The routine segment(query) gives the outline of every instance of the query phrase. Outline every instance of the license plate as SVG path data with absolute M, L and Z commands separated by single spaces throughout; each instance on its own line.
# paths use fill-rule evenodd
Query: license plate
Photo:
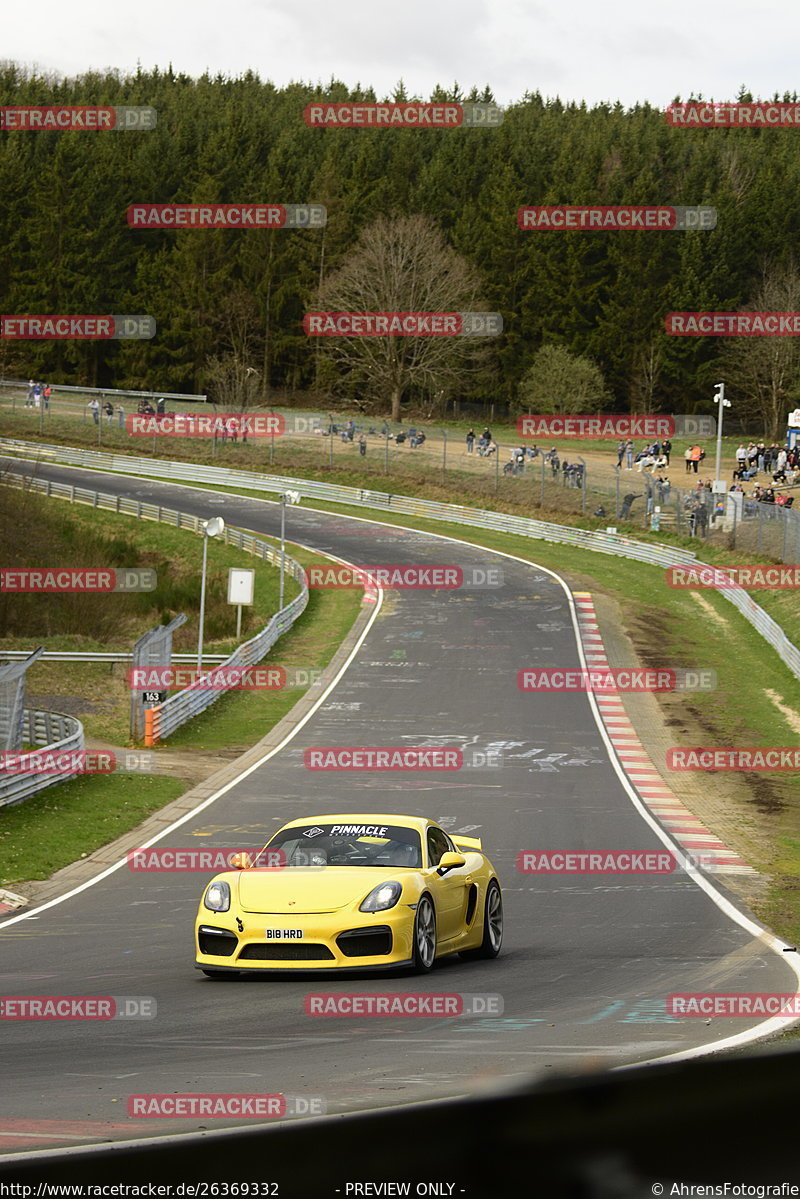
M 265 929 L 265 939 L 269 941 L 299 940 L 303 938 L 304 934 L 303 930 L 299 929 Z

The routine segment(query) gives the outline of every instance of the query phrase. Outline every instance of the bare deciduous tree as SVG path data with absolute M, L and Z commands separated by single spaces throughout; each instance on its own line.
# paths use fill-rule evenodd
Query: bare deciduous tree
M 656 392 L 663 363 L 663 352 L 662 345 L 657 337 L 653 337 L 648 343 L 640 348 L 634 360 L 629 391 L 632 412 L 643 415 L 649 415 L 656 411 Z
M 427 217 L 416 215 L 409 217 L 381 218 L 364 230 L 355 249 L 342 266 L 325 280 L 317 296 L 322 311 L 385 313 L 479 311 L 481 283 L 478 272 L 449 246 L 441 232 Z M 462 336 L 339 336 L 321 338 L 321 351 L 337 369 L 337 388 L 361 400 L 360 407 L 391 413 L 391 420 L 400 421 L 402 402 L 412 393 L 417 397 L 461 390 L 487 370 L 491 352 L 481 338 Z
M 722 366 L 729 393 L 736 403 L 736 417 L 759 423 L 767 439 L 775 440 L 782 434 L 788 411 L 797 404 L 800 393 L 800 338 L 789 336 L 763 336 L 731 339 L 725 346 L 722 355 Z M 768 312 L 800 312 L 800 276 L 796 262 L 791 260 L 781 264 L 765 262 L 762 267 L 761 283 L 749 310 Z
M 261 378 L 259 372 L 235 354 L 228 354 L 221 357 L 208 357 L 206 364 L 206 372 L 211 400 L 222 410 L 227 412 L 240 411 L 257 406 L 261 399 Z

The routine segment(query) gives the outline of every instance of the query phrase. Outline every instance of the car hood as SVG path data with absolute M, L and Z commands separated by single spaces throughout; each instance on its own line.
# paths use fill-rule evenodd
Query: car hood
M 293 868 L 277 871 L 244 871 L 238 877 L 239 902 L 244 912 L 293 914 L 331 912 L 360 903 L 374 887 L 385 881 L 394 878 L 401 883 L 408 870 L 385 867 L 328 867 L 308 869 Z

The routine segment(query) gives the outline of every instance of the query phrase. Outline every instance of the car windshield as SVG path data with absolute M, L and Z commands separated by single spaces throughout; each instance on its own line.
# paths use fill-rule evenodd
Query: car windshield
M 281 830 L 269 843 L 268 849 L 280 848 L 286 856 L 286 867 L 332 866 L 379 866 L 421 868 L 421 837 L 416 830 L 406 827 L 364 822 L 357 824 L 334 824 L 297 826 Z

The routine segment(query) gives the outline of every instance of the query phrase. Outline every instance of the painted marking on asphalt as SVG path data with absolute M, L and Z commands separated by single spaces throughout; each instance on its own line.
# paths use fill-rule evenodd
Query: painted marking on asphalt
M 702 824 L 668 788 L 636 734 L 633 724 L 625 713 L 622 698 L 618 695 L 596 696 L 597 707 L 622 767 L 644 803 L 650 811 L 686 851 L 701 851 L 714 861 L 708 863 L 711 873 L 756 874 L 755 870 Z M 594 663 L 610 668 L 605 651 L 596 644 L 602 639 L 597 632 L 598 625 L 591 593 L 574 593 L 581 639 L 588 656 L 590 648 Z

